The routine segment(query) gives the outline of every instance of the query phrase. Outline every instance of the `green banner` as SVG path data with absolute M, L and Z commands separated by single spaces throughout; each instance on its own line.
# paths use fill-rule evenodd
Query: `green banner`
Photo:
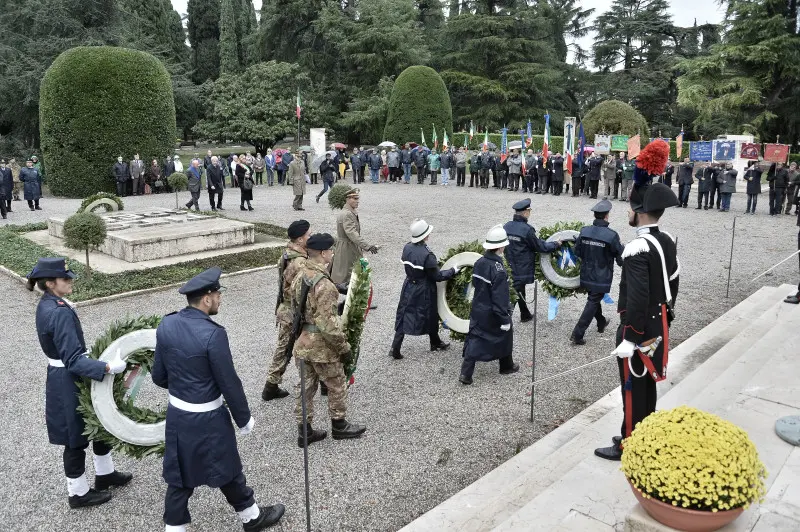
M 623 152 L 627 152 L 627 143 L 630 137 L 626 135 L 615 135 L 611 137 L 611 151 L 616 152 L 622 151 Z

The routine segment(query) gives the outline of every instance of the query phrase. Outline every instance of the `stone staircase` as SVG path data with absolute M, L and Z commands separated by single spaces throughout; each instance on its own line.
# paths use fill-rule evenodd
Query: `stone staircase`
M 800 413 L 800 306 L 781 303 L 784 298 L 796 290 L 795 286 L 763 287 L 670 352 L 669 380 L 659 384 L 659 410 L 687 404 L 719 415 L 745 429 L 758 448 L 769 475 L 767 482 L 768 494 L 765 502 L 748 510 L 725 531 L 800 531 L 800 448 L 789 445 L 774 434 L 774 422 L 780 417 Z M 593 457 L 593 448 L 609 445 L 611 436 L 618 433 L 622 414 L 621 395 L 617 388 L 522 452 L 403 528 L 402 532 L 465 531 L 663 531 L 672 530 L 650 519 L 638 505 L 617 463 Z

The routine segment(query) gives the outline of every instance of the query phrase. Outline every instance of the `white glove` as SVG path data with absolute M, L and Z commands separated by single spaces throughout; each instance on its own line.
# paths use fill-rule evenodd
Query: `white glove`
M 254 419 L 255 418 L 251 417 L 247 424 L 243 427 L 240 428 L 239 431 L 241 435 L 248 435 L 252 430 L 255 423 Z
M 623 340 L 611 354 L 616 354 L 620 358 L 631 358 L 636 350 L 636 345 L 632 342 L 627 340 Z
M 506 331 L 506 332 L 510 330 L 511 328 L 511 324 L 504 324 L 506 325 L 501 325 L 500 328 L 502 331 Z
M 453 268 L 454 272 L 454 275 L 457 275 L 461 270 L 461 268 L 459 267 L 455 267 Z
M 112 375 L 122 373 L 127 369 L 127 363 L 121 359 L 121 351 L 118 349 L 113 359 L 108 362 L 109 369 L 108 373 Z

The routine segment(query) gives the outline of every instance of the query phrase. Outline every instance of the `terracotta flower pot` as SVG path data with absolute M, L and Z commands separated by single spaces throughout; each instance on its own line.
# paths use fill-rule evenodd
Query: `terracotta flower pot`
M 715 531 L 734 521 L 743 512 L 744 508 L 716 512 L 692 510 L 676 506 L 651 498 L 645 498 L 641 492 L 629 481 L 632 491 L 640 504 L 652 518 L 663 524 L 681 531 L 692 532 L 710 532 Z

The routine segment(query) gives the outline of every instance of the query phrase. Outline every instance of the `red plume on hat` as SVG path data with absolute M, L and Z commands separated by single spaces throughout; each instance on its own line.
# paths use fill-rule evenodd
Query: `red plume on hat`
M 648 176 L 662 174 L 665 170 L 668 161 L 670 148 L 666 142 L 660 139 L 656 139 L 648 144 L 641 152 L 637 158 L 637 168 L 645 171 Z

